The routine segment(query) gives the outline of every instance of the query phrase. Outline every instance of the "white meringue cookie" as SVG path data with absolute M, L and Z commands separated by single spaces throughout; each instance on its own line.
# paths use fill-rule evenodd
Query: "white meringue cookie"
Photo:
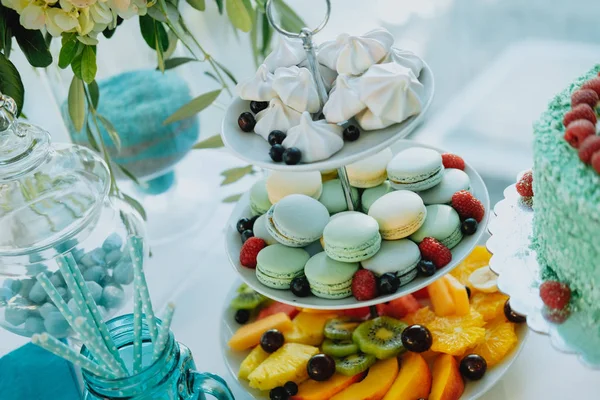
M 273 88 L 273 82 L 274 76 L 268 69 L 266 65 L 262 64 L 258 69 L 254 77 L 248 81 L 240 83 L 236 86 L 236 90 L 241 99 L 254 101 L 269 101 L 277 96 L 277 95 Z
M 359 86 L 359 92 L 360 98 L 374 115 L 382 119 L 396 122 L 400 122 L 413 115 L 417 114 L 421 111 L 422 107 L 421 99 L 424 93 L 424 87 L 418 80 L 411 69 L 394 63 L 373 65 L 364 75 L 360 77 Z
M 328 100 L 324 107 L 323 112 L 328 122 L 336 123 L 340 123 L 348 120 L 362 111 L 366 108 L 365 103 L 361 101 L 358 92 L 358 78 L 347 75 L 338 75 L 334 89 L 330 92 Z
M 268 141 L 268 134 L 274 130 L 286 132 L 294 126 L 298 125 L 300 121 L 301 113 L 285 105 L 280 99 L 276 97 L 270 101 L 269 107 L 256 115 L 257 122 L 254 131 Z
M 300 112 L 308 111 L 312 113 L 318 112 L 320 108 L 320 102 L 314 78 L 311 72 L 306 68 L 300 68 L 295 66 L 284 68 L 278 68 L 275 72 L 273 83 L 273 88 L 284 104 Z
M 340 34 L 335 41 L 324 42 L 319 48 L 317 57 L 320 63 L 325 65 L 341 74 L 359 75 L 366 71 L 370 66 L 379 62 L 386 57 L 389 52 L 394 41 L 393 36 L 387 30 L 379 28 L 368 32 L 362 36 L 353 36 L 346 34 Z
M 329 92 L 332 88 L 336 79 L 338 76 L 337 72 L 322 64 L 319 64 L 319 70 L 324 82 L 326 90 Z M 305 60 L 297 66 L 301 67 L 306 68 L 310 70 L 309 65 L 307 60 Z
M 389 120 L 378 117 L 374 114 L 368 109 L 366 109 L 360 113 L 356 116 L 356 120 L 360 126 L 364 130 L 371 130 L 382 129 L 390 126 L 398 122 Z
M 277 44 L 271 53 L 265 58 L 264 63 L 266 65 L 270 72 L 274 72 L 277 68 L 284 67 L 288 67 L 300 64 L 307 59 L 306 52 L 303 47 L 302 41 L 298 39 L 291 39 L 281 35 L 279 35 L 279 39 Z
M 296 147 L 302 152 L 302 162 L 309 163 L 327 159 L 337 152 L 343 147 L 344 143 L 342 136 L 343 128 L 334 124 L 330 124 L 323 120 L 313 121 L 311 115 L 307 112 L 303 112 L 299 125 L 293 127 L 287 132 L 287 136 L 282 144 L 285 148 Z
M 423 60 L 412 52 L 410 51 L 396 48 L 392 48 L 391 50 L 381 63 L 393 62 L 402 66 L 410 68 L 417 78 L 420 74 L 424 66 Z

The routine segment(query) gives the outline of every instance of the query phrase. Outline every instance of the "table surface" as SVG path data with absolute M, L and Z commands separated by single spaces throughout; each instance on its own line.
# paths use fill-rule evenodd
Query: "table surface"
M 448 21 L 456 21 L 458 10 L 466 1 L 456 0 L 455 11 L 443 9 L 452 1 L 441 1 L 439 13 L 447 13 L 437 29 L 453 38 L 465 39 L 457 47 L 431 48 L 427 59 L 435 70 L 435 65 L 444 66 L 449 56 L 474 54 L 481 59 L 488 57 L 487 63 L 472 64 L 462 71 L 462 81 L 438 78 L 439 97 L 429 121 L 417 134 L 419 140 L 451 149 L 464 155 L 488 176 L 510 180 L 515 172 L 527 167 L 530 157 L 531 121 L 538 115 L 552 95 L 597 60 L 598 47 L 592 45 L 550 42 L 526 42 L 497 55 L 500 46 L 481 47 L 476 35 L 466 35 L 464 31 L 448 31 Z M 224 153 L 212 150 L 192 153 L 177 169 L 189 172 L 179 176 L 179 184 L 192 185 L 199 179 L 209 181 L 214 193 L 214 201 L 205 204 L 201 211 L 210 213 L 210 217 L 197 232 L 169 244 L 153 247 L 153 257 L 146 266 L 149 285 L 155 304 L 164 305 L 169 301 L 176 301 L 177 309 L 172 328 L 178 339 L 192 349 L 199 369 L 221 375 L 228 381 L 238 400 L 249 398 L 228 374 L 219 347 L 219 324 L 224 298 L 237 278 L 224 252 L 224 226 L 234 205 L 220 203 L 219 199 L 248 189 L 253 181 L 248 178 L 235 185 L 218 188 L 218 175 L 221 170 L 244 163 Z M 519 357 L 505 376 L 494 388 L 481 398 L 485 400 L 565 399 L 569 397 L 583 399 L 599 398 L 600 384 L 598 372 L 584 368 L 574 356 L 558 353 L 551 347 L 548 337 L 532 333 Z M 378 0 L 373 12 L 369 1 L 343 0 L 351 12 L 334 14 L 322 36 L 328 38 L 350 26 L 359 33 L 385 22 L 396 23 L 381 11 L 381 5 L 399 2 Z M 55 114 L 48 106 L 48 93 L 29 97 L 26 113 L 33 122 L 49 127 L 59 141 L 65 138 Z M 209 50 L 227 65 L 232 65 L 236 74 L 247 75 L 247 70 L 235 63 L 239 46 L 231 42 L 219 51 L 219 42 L 206 44 Z M 532 18 L 530 9 L 524 10 L 522 1 L 506 0 L 504 12 L 511 15 L 512 41 L 523 31 L 519 18 Z M 412 40 L 401 37 L 402 43 L 419 52 L 435 30 L 424 36 L 420 34 L 420 24 L 413 21 L 403 33 L 408 33 Z M 0 356 L 25 343 L 25 339 L 0 330 Z M 218 132 L 221 112 L 203 113 L 202 131 L 211 134 Z M 210 31 L 214 39 L 227 32 L 208 20 L 193 27 L 203 36 Z M 506 163 L 507 154 L 517 154 L 515 163 Z M 464 13 L 462 21 L 473 21 L 474 14 Z M 495 30 L 480 26 L 482 30 L 502 38 Z M 425 11 L 413 10 L 422 22 Z M 500 2 L 487 1 L 476 6 L 481 7 Z M 537 0 L 527 4 L 537 4 L 545 8 L 545 3 Z M 435 2 L 422 0 L 422 4 L 432 6 Z M 477 52 L 468 52 L 465 46 L 476 48 Z M 37 76 L 27 76 L 26 81 L 36 80 Z M 544 8 L 548 13 L 564 11 Z M 540 23 L 536 28 L 549 30 Z M 559 29 L 571 32 L 565 25 Z M 334 0 L 334 5 L 341 4 L 341 0 Z M 573 34 L 571 40 L 580 39 Z M 400 37 L 399 28 L 394 33 Z

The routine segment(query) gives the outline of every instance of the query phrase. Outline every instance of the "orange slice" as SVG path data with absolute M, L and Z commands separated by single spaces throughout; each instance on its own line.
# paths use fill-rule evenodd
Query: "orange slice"
M 455 307 L 455 315 L 461 316 L 469 314 L 470 308 L 469 298 L 466 290 L 464 285 L 457 280 L 456 278 L 450 275 L 447 275 L 442 278 L 446 281 L 448 288 L 453 300 Z
M 478 354 L 486 360 L 488 367 L 492 367 L 502 361 L 516 345 L 518 340 L 513 323 L 498 320 L 489 324 L 485 331 L 484 340 L 471 351 L 473 353 Z
M 451 294 L 445 279 L 442 278 L 432 283 L 428 286 L 428 290 L 433 309 L 436 315 L 441 316 L 447 316 L 455 314 L 456 310 L 453 298 Z
M 485 321 L 490 321 L 504 314 L 503 308 L 508 296 L 501 293 L 493 293 L 489 294 L 483 293 L 478 293 L 472 296 L 471 303 L 473 309 L 480 313 Z
M 461 262 L 461 264 L 449 273 L 453 276 L 461 283 L 466 286 L 469 286 L 473 290 L 470 283 L 467 281 L 472 272 L 484 266 L 488 265 L 491 258 L 491 255 L 484 246 L 477 246 L 467 258 Z

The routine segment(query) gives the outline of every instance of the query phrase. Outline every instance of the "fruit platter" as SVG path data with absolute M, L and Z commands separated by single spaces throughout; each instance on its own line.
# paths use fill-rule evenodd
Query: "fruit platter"
M 340 179 L 335 178 L 336 171 L 287 172 L 274 170 L 268 177 L 258 181 L 236 206 L 226 229 L 226 247 L 231 264 L 244 281 L 253 289 L 271 299 L 301 307 L 319 309 L 343 309 L 369 306 L 392 300 L 427 286 L 452 270 L 472 251 L 484 233 L 488 218 L 489 200 L 487 190 L 480 176 L 459 156 L 425 145 L 402 139 L 395 146 L 396 155 L 389 148 L 371 157 L 346 166 L 354 211 L 349 211 Z
M 222 136 L 224 144 L 239 157 L 257 166 L 269 169 L 303 171 L 338 168 L 379 152 L 412 132 L 422 121 L 433 99 L 434 81 L 432 72 L 424 61 L 410 51 L 394 48 L 394 37 L 386 29 L 376 29 L 359 36 L 340 34 L 335 40 L 322 43 L 316 51 L 316 65 L 311 66 L 302 40 L 280 37 L 277 46 L 258 69 L 255 76 L 237 85 L 237 96 L 226 111 L 222 126 Z
M 412 399 L 446 400 L 475 399 L 487 391 L 501 378 L 518 354 L 527 336 L 525 318 L 512 310 L 507 296 L 499 292 L 493 275 L 485 287 L 478 289 L 472 284 L 480 270 L 487 268 L 491 256 L 484 247 L 478 246 L 455 270 L 422 290 L 376 306 L 374 310 L 367 307 L 343 310 L 318 310 L 296 307 L 268 299 L 244 284 L 235 286 L 228 297 L 229 304 L 223 312 L 221 335 L 222 350 L 229 371 L 252 398 L 278 400 L 297 399 L 311 400 Z

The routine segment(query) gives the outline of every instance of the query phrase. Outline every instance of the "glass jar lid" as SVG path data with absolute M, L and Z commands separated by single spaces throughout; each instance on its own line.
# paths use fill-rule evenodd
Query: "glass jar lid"
M 110 190 L 110 176 L 108 168 L 101 157 L 84 147 L 70 144 L 50 145 L 50 134 L 39 127 L 16 120 L 17 108 L 12 98 L 0 94 L 0 271 L 3 263 L 3 257 L 28 255 L 54 247 L 76 234 L 93 221 Z

